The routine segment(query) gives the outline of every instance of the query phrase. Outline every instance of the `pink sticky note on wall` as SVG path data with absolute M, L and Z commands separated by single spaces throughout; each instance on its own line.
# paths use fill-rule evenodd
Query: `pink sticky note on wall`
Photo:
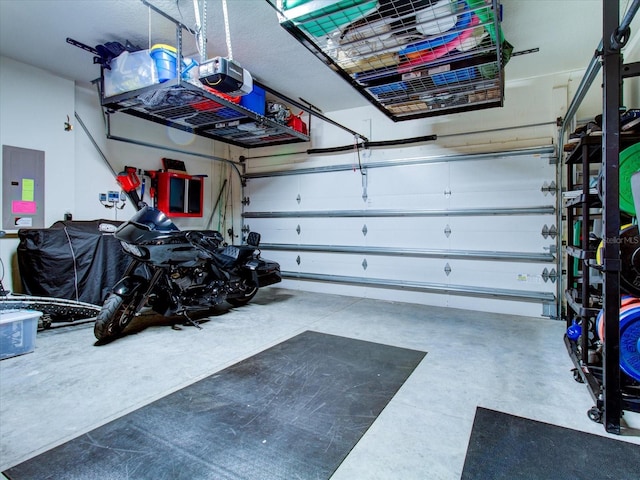
M 37 214 L 37 203 L 34 201 L 29 201 L 19 200 L 12 202 L 12 214 Z

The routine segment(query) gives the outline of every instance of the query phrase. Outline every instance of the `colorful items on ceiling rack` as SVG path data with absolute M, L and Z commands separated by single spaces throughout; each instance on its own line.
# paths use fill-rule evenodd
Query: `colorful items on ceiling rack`
M 505 40 L 500 25 L 502 14 L 498 0 L 328 0 L 268 0 L 278 2 L 281 25 L 347 80 L 377 107 L 394 120 L 403 120 L 493 107 L 502 106 L 504 89 L 503 68 L 508 61 L 513 47 Z

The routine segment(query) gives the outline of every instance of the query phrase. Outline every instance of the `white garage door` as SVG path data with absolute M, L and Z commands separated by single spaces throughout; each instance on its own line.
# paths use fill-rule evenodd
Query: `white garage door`
M 486 311 L 538 316 L 556 316 L 556 228 L 555 156 L 553 147 L 485 154 L 371 163 L 362 170 L 347 165 L 299 170 L 248 174 L 244 195 L 250 199 L 243 212 L 245 227 L 261 233 L 263 256 L 281 263 L 287 287 Z

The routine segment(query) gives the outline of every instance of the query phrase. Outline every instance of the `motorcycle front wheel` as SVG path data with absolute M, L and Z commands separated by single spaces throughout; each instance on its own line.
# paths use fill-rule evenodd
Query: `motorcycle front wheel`
M 256 294 L 259 288 L 255 286 L 249 287 L 248 285 L 245 290 L 243 290 L 241 295 L 236 297 L 231 298 L 227 298 L 227 302 L 233 306 L 238 307 L 246 305 Z
M 94 328 L 94 334 L 97 339 L 103 341 L 115 339 L 120 336 L 125 328 L 135 316 L 135 310 L 139 300 L 139 295 L 133 295 L 130 299 L 126 300 L 114 293 L 110 293 L 104 303 L 101 310 L 97 316 Z

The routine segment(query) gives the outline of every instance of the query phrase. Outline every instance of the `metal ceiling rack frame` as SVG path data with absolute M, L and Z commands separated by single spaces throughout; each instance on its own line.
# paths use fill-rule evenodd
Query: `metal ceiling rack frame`
M 399 121 L 502 106 L 504 91 L 503 67 L 510 54 L 504 46 L 510 47 L 502 35 L 500 27 L 501 10 L 497 0 L 462 0 L 438 2 L 426 0 L 412 0 L 398 4 L 389 3 L 382 7 L 374 0 L 265 0 L 278 12 L 281 26 L 331 69 L 337 73 L 381 111 L 394 121 Z

